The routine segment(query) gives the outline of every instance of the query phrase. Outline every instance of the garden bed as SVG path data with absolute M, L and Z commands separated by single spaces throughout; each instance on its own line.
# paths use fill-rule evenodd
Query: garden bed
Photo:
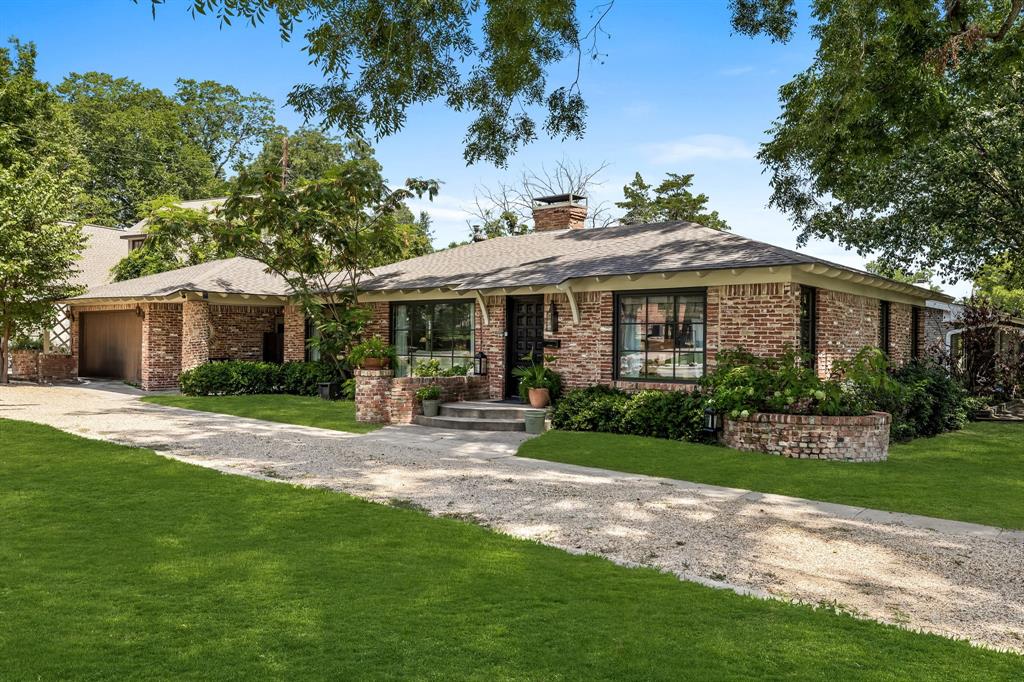
M 867 462 L 883 461 L 887 458 L 891 416 L 883 411 L 864 416 L 834 416 L 755 413 L 746 417 L 726 418 L 722 435 L 723 444 L 736 450 L 762 452 L 791 458 Z

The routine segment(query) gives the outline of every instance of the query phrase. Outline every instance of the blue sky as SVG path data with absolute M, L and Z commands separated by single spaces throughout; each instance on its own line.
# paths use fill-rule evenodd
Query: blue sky
M 622 186 L 638 171 L 652 184 L 668 172 L 695 173 L 695 190 L 709 194 L 711 208 L 719 211 L 737 233 L 792 248 L 797 236 L 785 216 L 767 207 L 770 187 L 754 154 L 779 110 L 777 88 L 811 63 L 815 47 L 807 32 L 806 11 L 795 39 L 786 46 L 731 34 L 726 0 L 692 0 L 669 2 L 619 0 L 604 24 L 609 34 L 601 42 L 602 62 L 585 64 L 581 83 L 590 111 L 585 139 L 563 143 L 542 138 L 515 156 L 506 171 L 484 164 L 466 167 L 462 157 L 462 140 L 470 118 L 433 104 L 411 109 L 405 130 L 376 143 L 378 157 L 393 184 L 413 175 L 443 180 L 442 194 L 431 204 L 415 205 L 432 213 L 438 245 L 465 237 L 475 187 L 515 178 L 523 170 L 564 159 L 593 166 L 610 163 L 591 203 L 620 199 Z M 320 75 L 301 50 L 301 36 L 283 44 L 273 24 L 254 28 L 242 24 L 221 30 L 212 18 L 191 19 L 188 0 L 167 0 L 153 20 L 148 0 L 95 0 L 88 2 L 49 0 L 0 0 L 0 35 L 34 41 L 39 48 L 39 77 L 56 83 L 70 71 L 104 71 L 171 92 L 176 77 L 215 80 L 269 96 L 279 105 L 278 120 L 292 128 L 302 123 L 301 117 L 283 104 L 293 84 L 318 81 Z M 805 249 L 816 256 L 862 267 L 864 259 L 829 242 L 814 241 Z M 552 83 L 566 82 L 567 68 L 553 72 Z M 587 17 L 591 3 L 581 2 L 581 16 Z M 964 285 L 946 289 L 965 294 Z

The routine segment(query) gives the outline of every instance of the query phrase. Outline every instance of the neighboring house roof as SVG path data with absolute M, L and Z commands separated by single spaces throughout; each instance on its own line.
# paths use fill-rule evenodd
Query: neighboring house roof
M 361 282 L 360 288 L 367 291 L 409 290 L 443 288 L 458 291 L 553 285 L 577 278 L 798 265 L 821 265 L 912 289 L 923 298 L 946 298 L 919 287 L 913 287 L 808 255 L 693 223 L 676 221 L 643 225 L 537 232 L 526 235 L 494 238 L 415 258 L 379 268 Z
M 81 229 L 86 241 L 81 257 L 78 263 L 79 271 L 75 281 L 91 289 L 108 283 L 112 280 L 111 269 L 130 252 L 128 244 L 121 239 L 124 230 L 97 225 L 85 224 Z
M 222 205 L 227 199 L 227 197 L 217 197 L 204 199 L 183 201 L 176 204 L 178 207 L 210 212 Z M 145 236 L 150 218 L 143 218 L 122 232 L 122 239 L 131 239 Z
M 206 263 L 92 288 L 87 293 L 69 300 L 74 301 L 87 301 L 99 299 L 149 299 L 172 298 L 182 293 L 237 294 L 257 296 L 287 296 L 291 291 L 283 278 L 268 272 L 262 263 L 246 258 L 236 257 Z

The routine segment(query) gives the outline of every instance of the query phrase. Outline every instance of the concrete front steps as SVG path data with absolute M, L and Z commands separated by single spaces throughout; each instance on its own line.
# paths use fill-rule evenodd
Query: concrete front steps
M 413 422 L 419 425 L 439 428 L 488 431 L 525 431 L 525 412 L 531 409 L 528 405 L 499 401 L 467 401 L 441 404 L 438 417 L 427 417 L 423 415 L 413 416 Z

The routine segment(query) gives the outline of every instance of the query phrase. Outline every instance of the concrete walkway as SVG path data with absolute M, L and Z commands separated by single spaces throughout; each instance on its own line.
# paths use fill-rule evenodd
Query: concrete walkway
M 749 593 L 823 604 L 886 622 L 971 640 L 1024 653 L 1024 532 L 879 511 L 514 457 L 523 435 L 461 432 L 415 427 L 390 427 L 363 436 L 144 404 L 132 390 L 105 390 L 98 387 L 0 387 L 0 417 L 36 421 L 89 437 L 148 447 L 170 456 L 226 472 L 332 488 L 377 501 L 412 501 L 436 514 L 458 515 L 502 531 L 576 552 L 594 553 L 623 564 L 653 566 L 692 580 Z

